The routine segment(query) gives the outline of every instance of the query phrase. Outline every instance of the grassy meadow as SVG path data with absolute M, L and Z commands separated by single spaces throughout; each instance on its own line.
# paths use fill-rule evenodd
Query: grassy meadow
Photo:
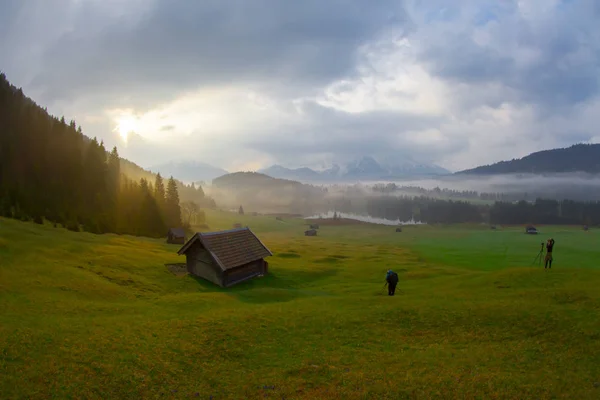
M 185 399 L 422 399 L 445 398 L 470 399 L 600 399 L 600 234 L 594 229 L 586 233 L 579 227 L 538 227 L 540 235 L 524 235 L 521 226 L 492 231 L 486 226 L 409 226 L 395 234 L 395 228 L 361 223 L 331 226 L 321 223 L 318 237 L 304 237 L 305 221 L 206 212 L 211 230 L 228 229 L 237 221 L 252 228 L 275 255 L 269 258 L 270 275 L 224 290 L 196 278 L 171 274 L 164 264 L 185 261 L 175 253 L 179 247 L 158 240 L 112 235 L 94 235 L 0 218 L 0 399 Z M 550 272 L 531 264 L 545 239 L 555 238 L 555 262 Z M 400 283 L 395 297 L 387 296 L 383 280 L 388 267 L 399 273 Z

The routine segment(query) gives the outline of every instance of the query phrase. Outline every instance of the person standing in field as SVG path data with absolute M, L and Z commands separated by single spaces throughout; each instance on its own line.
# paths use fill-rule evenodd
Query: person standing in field
M 545 270 L 546 268 L 550 269 L 553 260 L 552 255 L 553 248 L 554 244 L 554 239 L 552 238 L 547 241 L 546 248 L 547 251 L 545 259 Z
M 389 296 L 393 296 L 395 294 L 395 290 L 398 282 L 398 277 L 397 273 L 393 272 L 392 270 L 388 270 L 386 276 L 386 280 L 388 287 L 388 294 Z

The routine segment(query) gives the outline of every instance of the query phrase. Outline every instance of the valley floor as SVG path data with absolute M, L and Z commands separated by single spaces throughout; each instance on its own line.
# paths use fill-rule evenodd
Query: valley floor
M 523 235 L 521 226 L 493 231 L 486 226 L 428 227 L 410 225 L 397 234 L 394 227 L 367 225 L 322 226 L 317 237 L 304 237 L 305 221 L 207 212 L 210 229 L 227 229 L 237 222 L 248 225 L 275 254 L 268 260 L 270 275 L 223 290 L 204 281 L 171 273 L 164 264 L 184 262 L 176 253 L 179 247 L 157 240 L 111 235 L 94 235 L 0 218 L 0 399 L 47 399 L 51 398 L 106 399 L 194 398 L 209 399 L 390 399 L 473 398 L 600 399 L 600 269 L 597 231 L 582 232 L 581 227 L 539 227 L 540 236 Z M 542 242 L 550 236 L 556 240 L 552 271 L 532 263 Z M 400 283 L 396 296 L 388 297 L 383 282 L 388 267 L 399 273 Z

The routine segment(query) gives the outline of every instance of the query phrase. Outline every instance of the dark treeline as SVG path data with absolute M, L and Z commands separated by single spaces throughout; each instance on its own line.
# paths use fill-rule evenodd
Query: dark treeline
M 366 205 L 366 211 L 371 217 L 395 220 L 408 221 L 412 219 L 416 221 L 433 224 L 438 223 L 476 223 L 485 221 L 485 207 L 481 207 L 465 201 L 442 200 L 425 197 L 403 197 L 381 196 L 375 196 L 368 199 Z
M 586 184 L 585 179 L 578 183 L 554 182 L 552 185 L 542 186 L 535 188 L 530 187 L 523 191 L 524 184 L 517 181 L 512 185 L 506 184 L 506 191 L 502 192 L 480 192 L 472 190 L 457 190 L 437 187 L 432 189 L 427 189 L 415 186 L 399 186 L 394 183 L 382 184 L 376 184 L 371 187 L 372 192 L 390 195 L 409 195 L 445 199 L 462 199 L 491 201 L 514 202 L 523 200 L 528 201 L 534 201 L 539 198 L 555 200 L 561 200 L 566 198 L 583 201 L 593 201 L 600 198 L 600 185 Z
M 564 200 L 560 201 L 543 199 L 538 199 L 534 202 L 520 201 L 515 203 L 497 202 L 490 208 L 490 222 L 496 224 L 522 224 L 526 223 L 539 224 L 575 224 L 596 225 L 600 224 L 600 202 L 582 202 L 570 200 Z
M 492 205 L 482 204 L 474 204 L 467 201 L 443 200 L 422 196 L 418 197 L 400 196 L 370 196 L 362 206 L 356 206 L 357 202 L 342 199 L 338 199 L 335 204 L 338 211 L 349 213 L 363 213 L 376 218 L 384 218 L 390 220 L 408 221 L 412 219 L 416 221 L 433 224 L 440 223 L 448 224 L 455 223 L 487 223 L 504 225 L 543 224 L 567 224 L 600 225 L 600 202 L 585 202 L 570 200 L 558 200 L 538 199 L 533 202 L 520 201 L 516 202 L 496 202 Z
M 8 82 L 4 74 L 0 74 L 0 215 L 40 223 L 45 219 L 62 225 L 74 231 L 84 230 L 95 233 L 120 233 L 158 237 L 165 235 L 167 226 L 181 226 L 181 215 L 177 182 L 172 178 L 166 182 L 158 175 L 153 183 L 144 178 L 133 181 L 121 172 L 121 160 L 115 147 L 108 153 L 102 142 L 86 137 L 74 121 L 68 123 L 52 116 Z
M 178 180 L 175 180 L 181 203 L 182 202 L 192 202 L 196 204 L 196 206 L 204 208 L 216 208 L 216 202 L 210 197 L 206 195 L 202 187 L 193 183 L 188 185 Z M 148 171 L 133 163 L 125 159 L 121 158 L 121 172 L 128 177 L 139 182 L 143 178 L 150 182 L 155 182 L 158 174 Z

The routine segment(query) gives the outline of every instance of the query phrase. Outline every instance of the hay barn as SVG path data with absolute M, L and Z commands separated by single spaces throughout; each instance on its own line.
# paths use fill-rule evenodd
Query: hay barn
M 179 256 L 185 254 L 188 273 L 204 279 L 222 287 L 229 287 L 252 278 L 264 275 L 268 272 L 268 264 L 265 258 L 273 255 L 270 251 L 249 228 L 240 228 L 231 230 L 214 232 L 196 233 L 178 252 Z
M 305 236 L 317 236 L 317 231 L 313 229 L 312 229 L 305 231 Z
M 170 228 L 167 234 L 167 243 L 174 244 L 184 244 L 185 242 L 185 232 L 183 228 Z

